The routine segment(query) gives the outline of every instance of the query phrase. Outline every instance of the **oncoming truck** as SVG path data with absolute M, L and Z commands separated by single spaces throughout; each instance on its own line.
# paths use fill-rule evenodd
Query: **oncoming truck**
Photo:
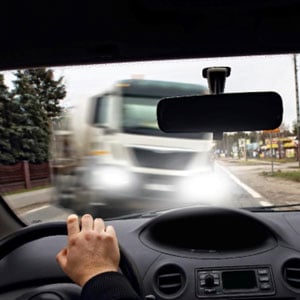
M 118 81 L 111 89 L 106 92 L 91 98 L 88 102 L 88 119 L 85 132 L 81 140 L 81 157 L 77 165 L 70 174 L 59 176 L 58 198 L 59 204 L 65 207 L 75 207 L 79 210 L 89 205 L 104 206 L 121 205 L 125 198 L 135 199 L 139 201 L 153 201 L 158 200 L 162 197 L 175 201 L 179 194 L 179 190 L 185 181 L 201 173 L 210 172 L 213 168 L 212 150 L 214 145 L 212 133 L 168 134 L 161 131 L 158 127 L 156 117 L 156 105 L 161 98 L 175 96 L 202 94 L 207 94 L 207 89 L 200 85 L 184 83 L 136 79 Z

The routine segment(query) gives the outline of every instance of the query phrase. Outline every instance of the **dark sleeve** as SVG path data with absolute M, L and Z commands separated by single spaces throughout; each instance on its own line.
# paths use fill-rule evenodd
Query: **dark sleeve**
M 107 272 L 95 276 L 88 281 L 84 286 L 82 290 L 81 296 L 81 300 L 138 300 L 142 300 L 136 293 L 131 286 L 128 281 L 121 273 L 115 272 Z

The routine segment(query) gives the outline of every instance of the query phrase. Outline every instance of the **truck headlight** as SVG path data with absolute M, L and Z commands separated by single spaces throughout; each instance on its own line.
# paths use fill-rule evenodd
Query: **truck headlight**
M 98 189 L 96 188 L 107 189 L 122 189 L 130 187 L 133 183 L 133 177 L 131 173 L 123 168 L 111 166 L 107 166 L 103 167 L 100 167 L 97 169 L 92 170 L 90 176 L 91 180 L 90 182 L 92 187 Z

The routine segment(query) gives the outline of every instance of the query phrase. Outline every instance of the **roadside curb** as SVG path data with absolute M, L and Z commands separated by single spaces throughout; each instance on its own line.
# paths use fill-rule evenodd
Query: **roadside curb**
M 17 209 L 21 208 L 38 203 L 48 203 L 51 199 L 51 194 L 53 193 L 54 189 L 55 188 L 47 188 L 38 190 L 34 191 L 30 191 L 21 193 L 15 193 L 17 194 L 3 196 L 3 197 L 8 203 L 12 208 Z

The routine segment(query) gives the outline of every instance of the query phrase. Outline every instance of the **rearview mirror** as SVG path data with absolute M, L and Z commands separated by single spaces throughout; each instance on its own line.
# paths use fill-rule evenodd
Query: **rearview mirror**
M 279 127 L 282 121 L 283 109 L 282 100 L 279 94 L 272 92 L 252 92 L 248 93 L 231 93 L 212 95 L 202 95 L 178 97 L 164 98 L 159 101 L 157 108 L 157 119 L 159 128 L 163 131 L 168 133 L 191 132 L 222 132 L 245 131 L 267 130 Z

